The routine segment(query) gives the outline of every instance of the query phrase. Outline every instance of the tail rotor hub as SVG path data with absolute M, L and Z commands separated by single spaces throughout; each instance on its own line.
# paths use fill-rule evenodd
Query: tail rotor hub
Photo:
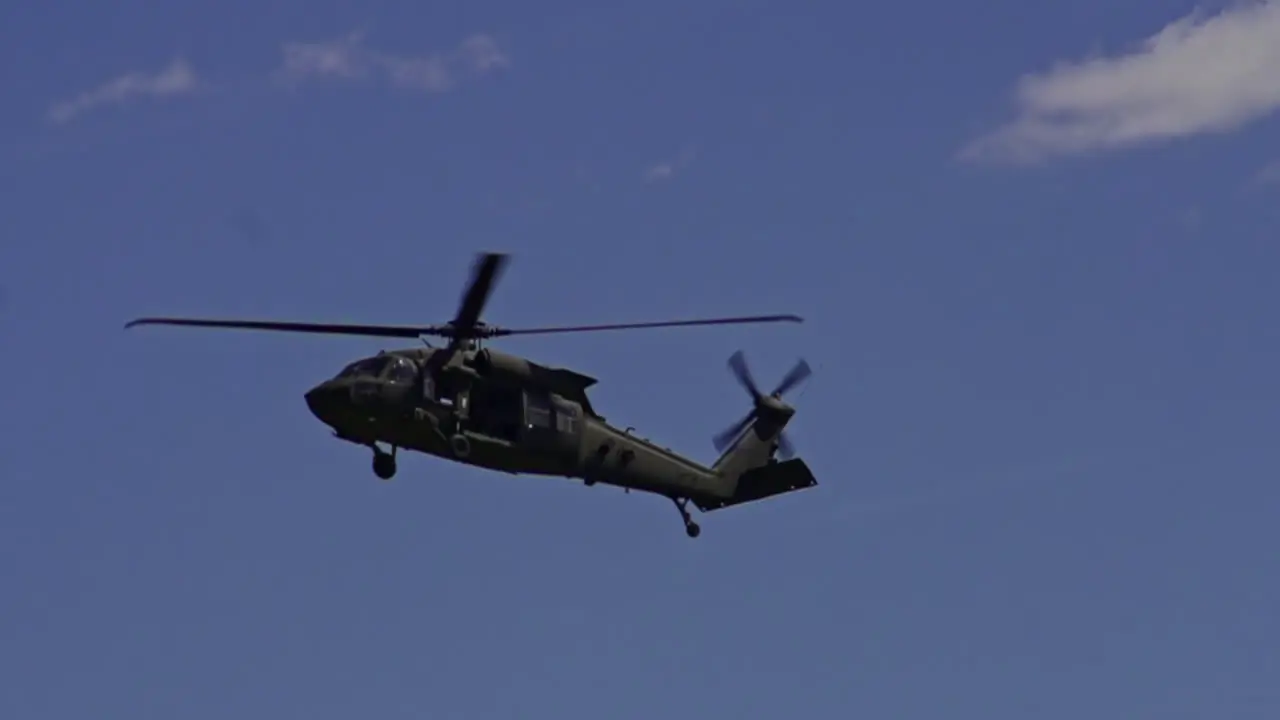
M 784 394 L 800 384 L 811 375 L 811 369 L 804 359 L 799 360 L 783 378 L 772 392 L 766 395 L 760 391 L 741 351 L 737 351 L 730 358 L 727 366 L 752 399 L 752 409 L 742 418 L 713 439 L 716 449 L 722 452 L 733 443 L 758 419 L 773 419 L 784 420 L 794 414 L 794 410 L 782 400 Z M 784 433 L 778 436 L 778 455 L 784 458 L 794 455 L 794 449 Z

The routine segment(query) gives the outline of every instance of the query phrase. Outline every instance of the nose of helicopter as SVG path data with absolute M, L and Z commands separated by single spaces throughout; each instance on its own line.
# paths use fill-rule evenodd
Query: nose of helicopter
M 336 384 L 331 381 L 326 381 L 316 386 L 303 395 L 309 411 L 319 420 L 329 425 L 333 425 L 337 416 L 349 399 L 349 388 Z

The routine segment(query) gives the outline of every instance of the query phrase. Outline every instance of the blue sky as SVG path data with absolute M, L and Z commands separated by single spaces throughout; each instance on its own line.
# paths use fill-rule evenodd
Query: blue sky
M 16 719 L 298 717 L 316 718 L 698 717 L 1273 718 L 1280 714 L 1280 584 L 1276 574 L 1280 337 L 1276 329 L 1280 159 L 1280 3 L 1028 2 L 863 4 L 764 0 L 622 3 L 245 2 L 203 4 L 14 3 L 0 8 L 0 365 L 11 382 L 0 444 L 0 716 Z M 381 344 L 355 339 L 120 328 L 136 315 L 171 314 L 422 323 L 448 319 L 477 250 L 511 251 L 515 260 L 485 314 L 495 324 L 606 322 L 765 312 L 801 313 L 804 325 L 509 340 L 502 348 L 599 376 L 592 400 L 607 417 L 706 461 L 713 436 L 748 406 L 723 364 L 740 347 L 768 385 L 803 354 L 815 368 L 790 435 L 822 484 L 813 491 L 702 517 L 703 537 L 690 542 L 667 501 L 564 481 L 503 477 L 424 457 L 404 458 L 394 483 L 373 480 L 366 452 L 335 440 L 305 412 L 301 392 Z

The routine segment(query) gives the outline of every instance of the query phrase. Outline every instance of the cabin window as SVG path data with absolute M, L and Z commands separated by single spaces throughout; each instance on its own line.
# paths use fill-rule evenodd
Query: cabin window
M 531 427 L 541 427 L 546 428 L 551 426 L 551 414 L 549 409 L 545 407 L 541 407 L 529 406 L 527 415 L 528 423 Z
M 552 428 L 551 410 L 545 399 L 531 395 L 527 395 L 526 406 L 526 422 L 529 427 Z
M 576 434 L 577 428 L 577 421 L 576 414 L 571 407 L 562 405 L 557 407 L 556 420 L 556 428 L 559 432 L 570 435 Z

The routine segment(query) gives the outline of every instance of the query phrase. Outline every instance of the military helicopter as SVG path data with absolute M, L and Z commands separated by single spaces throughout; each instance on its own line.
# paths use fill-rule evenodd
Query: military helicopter
M 806 361 L 800 360 L 768 395 L 758 388 L 740 350 L 729 357 L 729 368 L 750 396 L 752 409 L 713 440 L 721 456 L 709 467 L 610 423 L 594 409 L 585 391 L 598 380 L 572 370 L 548 366 L 482 346 L 482 340 L 507 336 L 666 327 L 803 321 L 794 314 L 603 325 L 512 329 L 486 325 L 479 317 L 509 258 L 505 254 L 485 253 L 477 257 L 470 283 L 453 320 L 441 325 L 393 326 L 156 317 L 135 319 L 125 326 L 164 325 L 419 339 L 426 346 L 386 351 L 355 361 L 305 393 L 307 408 L 340 439 L 372 449 L 374 475 L 388 481 L 396 474 L 399 448 L 505 473 L 574 478 L 591 487 L 598 483 L 667 497 L 676 505 L 689 537 L 699 537 L 700 527 L 689 515 L 690 502 L 704 513 L 811 487 L 818 483 L 782 432 L 796 411 L 781 398 L 812 373 Z M 427 336 L 447 339 L 443 348 L 430 345 Z

